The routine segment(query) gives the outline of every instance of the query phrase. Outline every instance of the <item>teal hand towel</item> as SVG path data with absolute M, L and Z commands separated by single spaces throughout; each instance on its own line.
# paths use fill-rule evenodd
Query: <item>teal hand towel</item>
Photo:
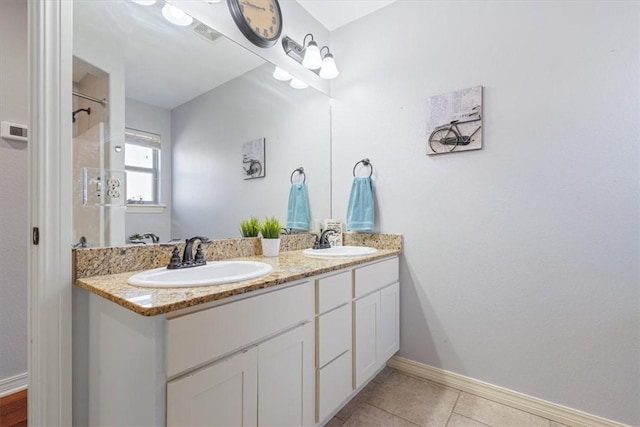
M 374 209 L 374 203 L 373 182 L 370 177 L 354 177 L 347 209 L 347 231 L 373 231 L 375 218 Z
M 291 185 L 289 199 L 287 217 L 287 228 L 292 230 L 307 231 L 309 230 L 310 220 L 310 210 L 307 186 L 305 183 L 295 183 Z

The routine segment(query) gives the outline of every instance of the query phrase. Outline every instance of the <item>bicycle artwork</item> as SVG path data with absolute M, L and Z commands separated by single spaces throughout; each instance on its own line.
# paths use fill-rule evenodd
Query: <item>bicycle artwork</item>
M 265 162 L 265 138 L 260 138 L 255 140 L 244 143 L 242 149 L 242 164 L 243 176 L 245 180 L 251 179 L 260 178 L 265 176 L 265 170 L 264 166 Z
M 482 149 L 482 86 L 474 87 L 431 97 L 428 102 L 428 122 L 429 136 L 427 140 L 427 154 L 431 155 L 479 149 Z

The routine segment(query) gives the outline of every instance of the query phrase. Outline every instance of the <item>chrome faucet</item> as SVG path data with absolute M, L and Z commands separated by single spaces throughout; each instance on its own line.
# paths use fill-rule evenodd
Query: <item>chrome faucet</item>
M 182 259 L 180 258 L 179 251 L 177 246 L 174 247 L 170 261 L 166 269 L 176 269 L 194 267 L 204 265 L 206 264 L 202 247 L 202 243 L 207 243 L 209 239 L 205 237 L 196 236 L 186 240 Z M 196 248 L 195 259 L 193 253 L 193 246 L 196 241 L 200 241 Z
M 327 249 L 331 247 L 327 237 L 331 234 L 335 234 L 339 231 L 332 229 L 327 229 L 323 231 L 322 231 L 320 235 L 321 236 L 316 236 L 316 239 L 314 244 L 313 249 Z

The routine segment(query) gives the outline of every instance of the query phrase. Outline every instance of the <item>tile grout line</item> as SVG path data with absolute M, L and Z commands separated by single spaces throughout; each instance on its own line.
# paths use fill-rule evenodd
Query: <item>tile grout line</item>
M 484 422 L 479 421 L 475 419 L 458 413 L 454 413 L 457 415 L 464 418 L 475 422 L 476 423 L 484 425 L 482 426 L 493 427 L 492 425 L 484 423 Z
M 396 414 L 390 412 L 382 408 L 380 408 L 372 404 L 365 401 L 361 404 L 365 404 L 375 408 L 384 412 L 391 415 L 392 416 L 403 420 L 413 425 L 419 427 L 423 427 L 418 424 L 403 417 Z
M 445 424 L 445 427 L 448 426 L 452 416 L 454 414 L 455 408 L 459 399 L 460 399 L 461 392 L 459 390 L 457 395 L 456 400 L 453 405 L 450 413 Z

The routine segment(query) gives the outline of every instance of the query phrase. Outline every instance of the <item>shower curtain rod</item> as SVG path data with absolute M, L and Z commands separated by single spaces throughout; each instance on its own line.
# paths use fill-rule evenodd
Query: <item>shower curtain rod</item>
M 107 103 L 106 99 L 100 99 L 93 97 L 88 96 L 75 91 L 71 93 L 75 96 L 77 96 L 85 99 L 91 101 L 101 104 L 104 107 L 106 107 Z

